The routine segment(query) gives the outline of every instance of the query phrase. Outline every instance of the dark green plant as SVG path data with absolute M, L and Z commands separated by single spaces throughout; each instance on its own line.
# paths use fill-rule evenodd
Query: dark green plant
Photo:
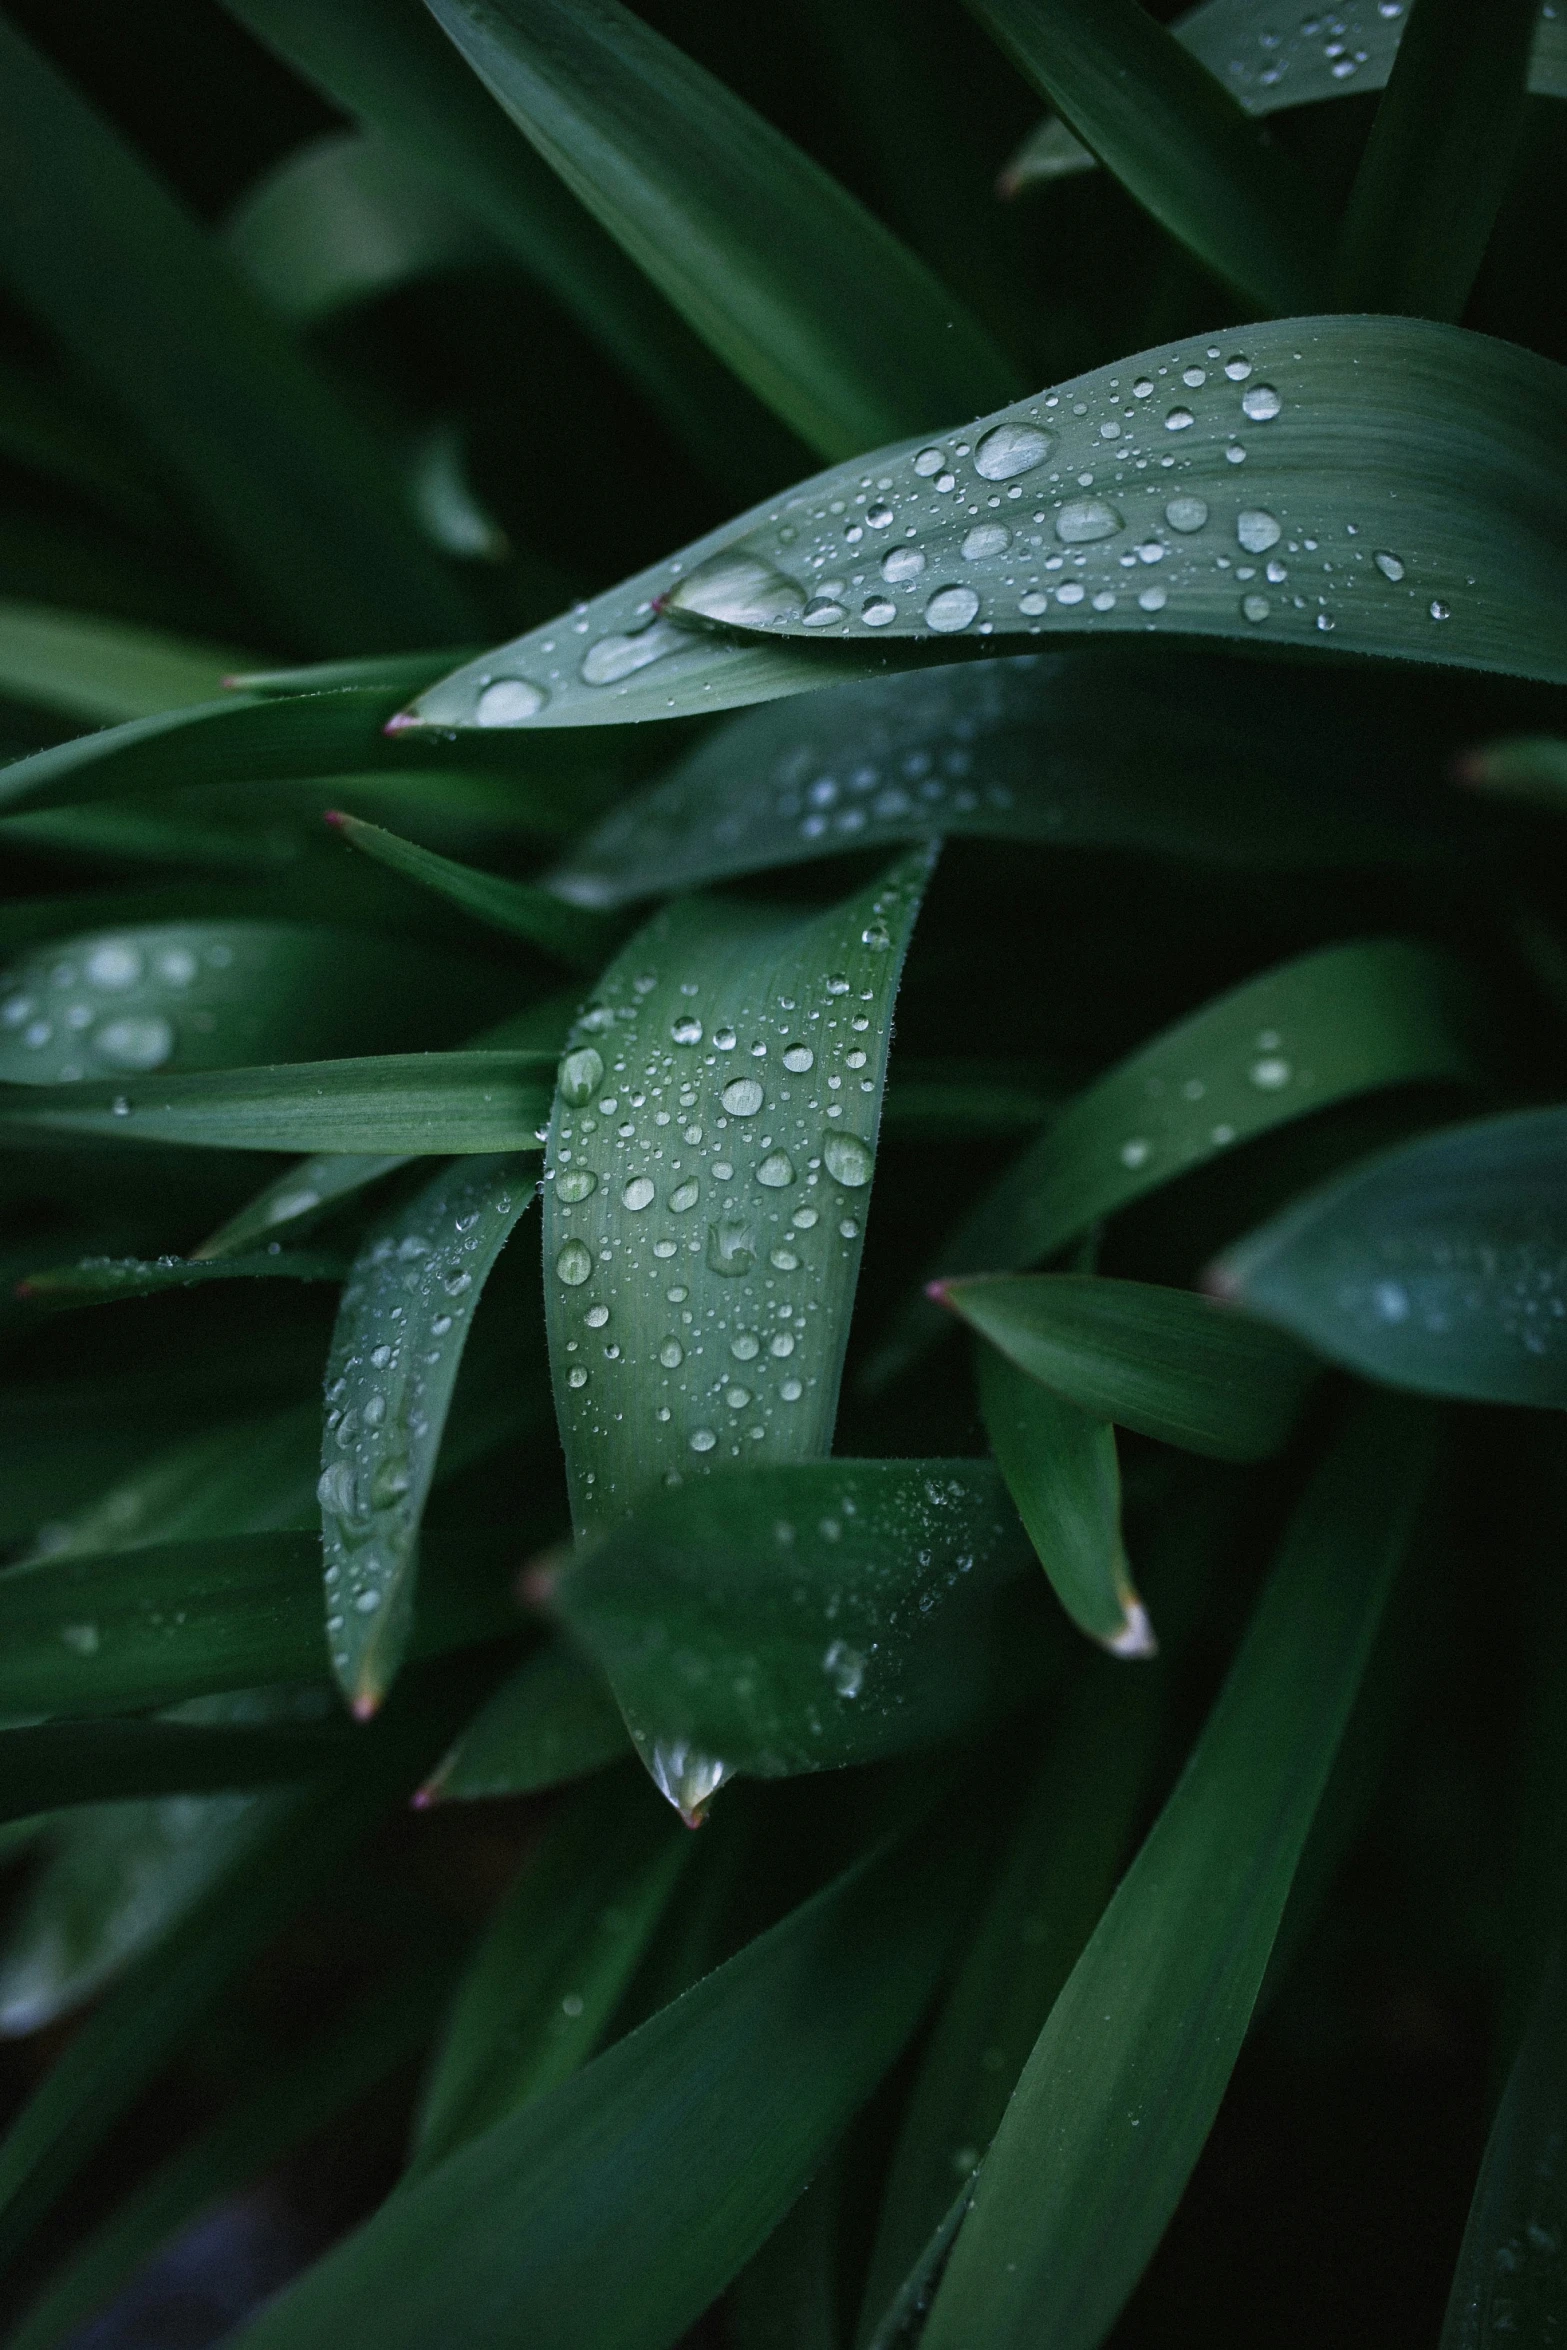
M 1136 0 L 799 0 L 761 20 L 678 0 L 189 0 L 129 29 L 17 5 L 0 28 L 0 826 L 8 894 L 0 915 L 0 1824 L 16 1897 L 0 1953 L 0 2030 L 62 2028 L 0 2139 L 0 2252 L 14 2350 L 64 2342 L 197 2215 L 314 2145 L 373 2152 L 245 2343 L 572 2350 L 1092 2350 L 1105 2340 L 1320 2340 L 1220 2193 L 1187 2185 L 1269 2047 L 1297 2050 L 1266 2141 L 1356 2132 L 1312 2117 L 1310 2061 L 1390 1967 L 1463 2022 L 1472 2085 L 1394 2158 L 1480 2183 L 1347 2340 L 1430 2340 L 1456 2262 L 1443 2350 L 1555 2343 L 1567 2321 L 1560 1808 L 1567 1786 L 1567 1626 L 1559 1570 L 1567 1393 L 1567 714 L 1567 357 L 1547 255 L 1567 228 L 1567 17 L 1523 0 L 1355 0 L 1286 29 L 1260 0 L 1210 0 L 1169 27 Z

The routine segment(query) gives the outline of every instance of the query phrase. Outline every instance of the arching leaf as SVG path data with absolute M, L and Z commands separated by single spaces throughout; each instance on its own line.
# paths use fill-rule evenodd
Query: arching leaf
M 566 1641 L 548 1643 L 506 1681 L 471 1720 L 420 1792 L 419 1804 L 529 1794 L 582 1776 L 628 1752 L 625 1726 L 604 1677 Z
M 476 920 L 510 936 L 524 938 L 549 955 L 580 968 L 599 969 L 614 938 L 614 925 L 542 886 L 476 870 L 403 839 L 380 826 L 334 810 L 327 817 L 351 845 L 413 881 L 438 892 Z

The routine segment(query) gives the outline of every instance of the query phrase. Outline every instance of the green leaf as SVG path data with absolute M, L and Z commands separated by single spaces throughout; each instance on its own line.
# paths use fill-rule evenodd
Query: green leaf
M 352 845 L 391 869 L 441 894 L 475 919 L 510 936 L 522 937 L 557 959 L 587 970 L 601 967 L 616 930 L 599 915 L 562 901 L 562 895 L 540 885 L 482 872 L 439 855 L 382 828 L 345 813 L 332 810 L 327 818 Z
M 346 409 L 158 178 L 16 30 L 0 32 L 4 170 L 0 191 L 11 226 L 2 267 L 14 293 L 58 334 L 133 419 L 236 571 L 288 638 L 300 633 L 326 649 L 459 637 L 474 621 L 464 595 L 422 544 L 366 423 Z
M 81 1307 L 180 1290 L 218 1280 L 238 1278 L 278 1278 L 341 1282 L 350 1267 L 345 1257 L 301 1250 L 284 1251 L 274 1243 L 272 1253 L 234 1255 L 215 1260 L 194 1260 L 171 1257 L 155 1260 L 88 1258 L 74 1264 L 32 1272 L 17 1285 L 16 1294 L 30 1304 L 59 1308 Z
M 1189 1292 L 1075 1273 L 973 1278 L 932 1284 L 931 1296 L 956 1312 L 1024 1373 L 1091 1414 L 1151 1437 L 1227 1460 L 1248 1461 L 1274 1453 L 1286 1443 L 1317 1365 L 1297 1346 L 1262 1324 Z
M 723 709 L 838 680 L 834 658 L 903 668 L 1044 634 L 1207 637 L 1567 680 L 1567 508 L 1557 442 L 1567 372 L 1529 351 L 1413 318 L 1327 318 L 1272 322 L 1148 350 L 949 432 L 875 451 L 754 509 L 577 610 L 457 671 L 417 699 L 413 714 L 425 728 L 559 728 Z
M 169 1706 L 205 1694 L 320 1676 L 327 1661 L 320 1621 L 320 1541 L 306 1532 L 276 1532 L 150 1543 L 132 1549 L 44 1558 L 10 1569 L 0 1580 L 0 1715 L 81 1715 Z M 507 1583 L 505 1545 L 493 1538 L 478 1544 L 469 1533 L 430 1540 L 431 1566 L 413 1641 L 414 1654 L 427 1656 L 507 1634 L 518 1622 Z
M 1433 1455 L 1435 1429 L 1427 1413 L 1381 1402 L 1360 1408 L 1302 1503 L 1219 1699 L 1182 1777 L 1059 1996 L 998 2129 L 922 2339 L 922 2350 L 984 2343 L 989 2350 L 1049 2340 L 1053 2350 L 1089 2350 L 1102 2341 L 1163 2232 L 1203 2144 L 1239 2051 L 1298 1858 L 1334 1756 Z
M 419 2179 L 461 2146 L 576 2072 L 603 2038 L 693 1848 L 638 1775 L 618 1771 L 598 1778 L 566 1805 L 493 1917 L 460 1985 L 421 2099 L 408 2176 Z
M 311 2038 L 300 2056 L 276 2069 L 159 2167 L 70 2255 L 26 2311 L 12 2338 L 11 2350 L 48 2350 L 101 2308 L 142 2266 L 152 2248 L 168 2241 L 195 2215 L 266 2172 L 406 2062 L 427 2038 L 450 1983 L 451 1960 L 422 1956 L 356 2005 L 347 2018 Z
M 1058 1600 L 1077 1627 L 1118 1657 L 1139 1659 L 1154 1654 L 1157 1644 L 1122 1545 L 1119 1463 L 1112 1426 L 1038 1384 L 995 1349 L 979 1349 L 978 1382 L 986 1430 L 1010 1494 Z
M 537 1130 L 548 1111 L 548 1088 L 539 1082 L 548 1058 L 537 1052 L 467 1052 L 394 1055 L 203 1072 L 122 1085 L 0 1087 L 0 1137 L 42 1131 L 243 1150 L 452 1155 L 539 1148 Z
M 32 1821 L 78 1804 L 124 1803 L 129 1798 L 210 1795 L 214 1792 L 304 1782 L 338 1774 L 351 1763 L 362 1735 L 346 1728 L 200 1727 L 165 1719 L 74 1720 L 0 1732 L 0 1822 Z
M 1567 741 L 1551 736 L 1526 736 L 1500 740 L 1464 754 L 1455 764 L 1455 777 L 1461 782 L 1508 797 L 1515 797 L 1559 812 L 1567 801 Z
M 209 701 L 220 691 L 225 675 L 243 664 L 248 656 L 122 623 L 9 599 L 0 603 L 0 693 L 90 723 L 111 723 L 149 717 L 173 708 Z
M 489 2350 L 497 2340 L 548 2340 L 552 2350 L 654 2350 L 677 2339 L 783 2217 L 830 2145 L 909 2035 L 933 1986 L 970 1877 L 950 1814 L 939 1832 L 878 1849 L 569 2081 L 460 2150 L 331 2252 L 238 2337 L 247 2350 L 306 2350 L 369 2335 L 385 2350 Z
M 1207 0 L 1170 28 L 1177 40 L 1225 85 L 1249 115 L 1264 116 L 1280 109 L 1372 92 L 1385 87 L 1407 19 L 1407 8 L 1356 11 L 1352 41 L 1323 37 L 1329 26 L 1321 18 L 1284 16 L 1267 0 Z M 1001 179 L 1001 193 L 1014 196 L 1039 181 L 1094 167 L 1095 158 L 1057 119 L 1047 118 L 1016 153 Z M 1535 94 L 1567 96 L 1567 21 L 1541 11 L 1537 21 L 1528 85 Z
M 575 1520 L 579 1530 L 611 1521 L 661 1483 L 747 1460 L 808 1459 L 828 1451 L 860 1262 L 896 987 L 934 853 L 917 851 L 854 896 L 814 916 L 716 900 L 685 900 L 654 917 L 604 973 L 561 1062 L 547 1155 L 543 1245 L 550 1355 Z
M 1329 221 L 1311 185 L 1210 74 L 1133 0 L 969 0 L 970 8 L 1040 92 L 1053 101 L 1076 133 L 1162 226 L 1263 313 L 1300 313 L 1320 306 Z
M 188 865 L 253 877 L 264 868 L 289 866 L 297 854 L 297 843 L 280 825 L 207 822 L 136 805 L 111 804 L 0 818 L 0 842 L 52 855 L 137 864 Z
M 224 237 L 230 253 L 268 305 L 292 324 L 311 327 L 356 304 L 373 301 L 426 276 L 493 262 L 497 250 L 468 211 L 458 205 L 399 148 L 372 135 L 334 132 L 294 151 L 249 189 L 229 217 Z
M 1345 310 L 1399 311 L 1456 321 L 1463 312 L 1510 178 L 1524 118 L 1532 42 L 1542 16 L 1538 0 L 1494 0 L 1481 17 L 1463 0 L 1414 0 L 1340 229 L 1336 268 L 1337 292 Z
M 725 2302 L 728 2350 L 841 2350 L 842 2338 L 837 2308 L 842 2208 L 844 2199 L 843 2148 L 836 2149 L 797 2202 L 733 2282 Z
M 944 1276 L 1027 1265 L 1051 1255 L 1099 1221 L 1203 1163 L 1301 1116 L 1377 1088 L 1418 1083 L 1456 1083 L 1475 1078 L 1473 997 L 1463 969 L 1432 949 L 1396 940 L 1371 940 L 1320 949 L 1242 984 L 1152 1040 L 1087 1088 L 967 1215 L 938 1253 Z M 870 1368 L 871 1377 L 890 1377 L 918 1342 L 939 1328 L 935 1311 L 916 1307 Z
M 732 379 L 505 118 L 431 21 L 420 0 L 336 0 L 328 11 L 307 0 L 224 0 L 229 12 L 336 105 L 358 120 L 411 169 L 421 170 L 604 350 L 708 475 L 744 494 L 784 476 L 799 447 Z
M 417 1797 L 421 1807 L 438 1802 L 531 1794 L 578 1778 L 625 1754 L 628 1733 L 604 1678 L 563 1640 L 543 1647 L 502 1685 L 468 1724 Z
M 1323 677 L 1141 646 L 1008 656 L 836 686 L 737 718 L 600 820 L 549 876 L 549 888 L 581 907 L 609 907 L 815 858 L 948 834 L 1066 846 L 1122 848 L 1263 868 L 1427 856 L 1436 844 L 1428 777 L 1439 748 L 1421 741 L 1430 722 L 1430 699 L 1391 698 L 1387 680 L 1367 693 L 1339 672 Z M 1400 826 L 1397 784 L 1419 767 L 1418 831 Z M 1269 759 L 1259 768 L 1256 742 L 1271 737 Z
M 1547 1407 L 1567 1404 L 1567 1296 L 1563 1292 L 1564 1177 L 1567 1173 L 1567 1108 L 1552 1107 L 1451 1127 L 1370 1159 L 1312 1193 L 1227 1252 L 1209 1276 L 1211 1286 L 1366 1376 L 1425 1393 Z
M 328 1364 L 319 1486 L 328 1641 L 334 1672 L 356 1715 L 366 1719 L 386 1696 L 413 1630 L 420 1527 L 473 1314 L 494 1263 L 534 1196 L 528 1170 L 515 1157 L 459 1159 L 370 1228 L 363 1239 L 339 1307 Z
M 1491 2127 L 1464 2234 L 1441 2338 L 1441 2350 L 1481 2350 L 1499 2338 L 1542 2350 L 1561 2332 L 1567 2309 L 1560 2254 L 1567 2214 L 1560 2153 L 1567 2126 L 1567 2015 L 1559 1948 L 1553 1954 Z
M 179 1440 L 160 1448 L 142 1432 L 141 1456 L 130 1473 L 88 1497 L 79 1494 L 69 1518 L 50 1525 L 31 1555 L 56 1560 L 217 1535 L 308 1529 L 315 1523 L 314 1486 L 319 1410 L 312 1404 L 191 1429 L 188 1412 L 178 1416 Z M 105 1400 L 109 1411 L 124 1410 L 118 1398 Z
M 432 14 L 535 149 L 726 365 L 813 448 L 832 459 L 1014 393 L 1017 378 L 982 330 L 916 257 L 808 156 L 719 82 L 614 0 L 429 0 Z
M 655 1497 L 558 1568 L 535 1569 L 533 1585 L 606 1673 L 642 1759 L 660 1790 L 694 1823 L 718 1786 L 734 1775 L 776 1776 L 864 1762 L 959 1735 L 1036 1683 L 1050 1654 L 1049 1623 L 1032 1578 L 1023 1535 L 990 1463 L 944 1460 L 799 1463 L 734 1470 Z

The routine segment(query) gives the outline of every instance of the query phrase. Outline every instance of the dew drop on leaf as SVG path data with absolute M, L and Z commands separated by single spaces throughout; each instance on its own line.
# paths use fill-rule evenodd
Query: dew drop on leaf
M 578 1047 L 565 1055 L 561 1063 L 558 1081 L 560 1096 L 570 1107 L 583 1107 L 591 1101 L 603 1080 L 605 1064 L 595 1047 Z
M 1088 544 L 1110 537 L 1124 527 L 1123 518 L 1115 508 L 1098 498 L 1084 498 L 1068 502 L 1058 513 L 1055 523 L 1056 536 L 1064 543 L 1070 545 Z
M 555 1268 L 558 1279 L 569 1288 L 579 1286 L 590 1277 L 592 1270 L 592 1259 L 588 1249 L 581 1241 L 573 1239 L 565 1243 L 557 1255 Z
M 823 1149 L 823 1162 L 827 1171 L 837 1183 L 847 1188 L 859 1188 L 869 1183 L 873 1169 L 873 1154 L 864 1142 L 850 1134 L 835 1133 L 827 1136 Z
M 975 471 L 984 479 L 994 481 L 1010 480 L 1035 469 L 1048 455 L 1052 445 L 1051 435 L 1035 426 L 1009 421 L 996 426 L 982 437 L 974 454 Z
M 932 593 L 925 606 L 925 619 L 928 626 L 937 633 L 951 633 L 963 629 L 978 615 L 980 598 L 972 588 L 953 584 L 940 587 Z
M 474 710 L 475 722 L 482 727 L 496 727 L 520 724 L 534 717 L 544 706 L 547 697 L 543 690 L 525 679 L 503 679 L 494 681 L 480 692 Z

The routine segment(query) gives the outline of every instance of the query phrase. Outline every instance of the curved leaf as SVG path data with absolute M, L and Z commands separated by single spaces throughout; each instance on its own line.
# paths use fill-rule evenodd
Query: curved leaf
M 654 1498 L 558 1569 L 536 1571 L 534 1585 L 605 1672 L 654 1783 L 694 1823 L 717 1787 L 735 1774 L 776 1776 L 858 1763 L 955 1736 L 1022 1693 L 1049 1655 L 1049 1618 L 1028 1574 L 1028 1546 L 990 1463 L 952 1460 L 797 1463 L 733 1471 Z
M 549 1643 L 506 1681 L 466 1727 L 418 1795 L 418 1804 L 530 1794 L 581 1777 L 627 1752 L 627 1732 L 604 1678 L 563 1640 Z
M 226 674 L 242 664 L 246 656 L 154 630 L 7 598 L 0 602 L 0 694 L 89 723 L 111 723 L 149 717 L 172 708 L 209 701 L 219 692 Z
M 1553 1106 L 1447 1129 L 1379 1155 L 1311 1194 L 1225 1254 L 1209 1277 L 1211 1286 L 1365 1375 L 1424 1393 L 1546 1407 L 1567 1404 L 1567 1108 Z
M 745 1459 L 805 1459 L 828 1450 L 861 1255 L 895 992 L 932 857 L 917 851 L 857 895 L 814 916 L 712 900 L 686 900 L 655 916 L 606 971 L 562 1058 L 546 1161 L 543 1251 L 551 1366 L 578 1529 L 609 1522 L 658 1486 Z
M 1303 1350 L 1266 1326 L 1190 1292 L 1088 1275 L 1053 1274 L 1038 1276 L 983 1276 L 932 1284 L 931 1296 L 950 1307 L 1023 1372 L 1087 1412 L 1161 1440 L 1230 1461 L 1264 1458 L 1285 1444 L 1317 1366 Z
M 60 1308 L 81 1307 L 179 1290 L 229 1278 L 283 1278 L 333 1282 L 342 1280 L 349 1268 L 345 1257 L 298 1250 L 283 1251 L 275 1242 L 270 1252 L 198 1261 L 171 1257 L 155 1260 L 88 1258 L 75 1264 L 32 1272 L 16 1286 L 16 1295 L 30 1304 Z
M 746 514 L 616 588 L 456 672 L 418 697 L 413 714 L 425 728 L 560 728 L 726 708 L 835 680 L 835 669 L 805 666 L 830 648 L 906 668 L 999 638 L 1062 634 L 1217 637 L 1567 680 L 1567 499 L 1557 455 L 1565 371 L 1531 352 L 1413 318 L 1323 318 L 1274 321 L 1148 350 L 950 432 L 874 451 Z
M 339 1307 L 326 1374 L 326 1409 L 319 1482 L 328 1645 L 334 1671 L 356 1714 L 364 1719 L 378 1707 L 395 1675 L 412 1632 L 420 1526 L 474 1309 L 493 1265 L 534 1195 L 528 1172 L 514 1157 L 459 1159 L 370 1229 L 360 1247 Z
M 837 458 L 949 411 L 983 405 L 1015 390 L 1016 377 L 982 330 L 916 257 L 808 156 L 713 77 L 614 0 L 429 0 L 432 14 L 536 150 L 723 361 L 813 448 Z
M 598 916 L 561 900 L 565 895 L 534 884 L 480 871 L 437 854 L 376 825 L 339 811 L 330 811 L 327 818 L 354 847 L 417 883 L 435 890 L 477 920 L 507 935 L 524 938 L 546 953 L 580 968 L 599 968 L 614 937 L 614 927 Z
M 1302 1847 L 1350 1709 L 1433 1456 L 1435 1430 L 1427 1414 L 1377 1402 L 1351 1421 L 1303 1501 L 1216 1706 L 1177 1786 L 1056 2001 L 1000 2125 L 922 2338 L 922 2350 L 950 2350 L 982 2341 L 992 2350 L 1050 2340 L 1053 2350 L 1095 2350 L 1156 2246 L 1202 2147 L 1240 2048 Z

